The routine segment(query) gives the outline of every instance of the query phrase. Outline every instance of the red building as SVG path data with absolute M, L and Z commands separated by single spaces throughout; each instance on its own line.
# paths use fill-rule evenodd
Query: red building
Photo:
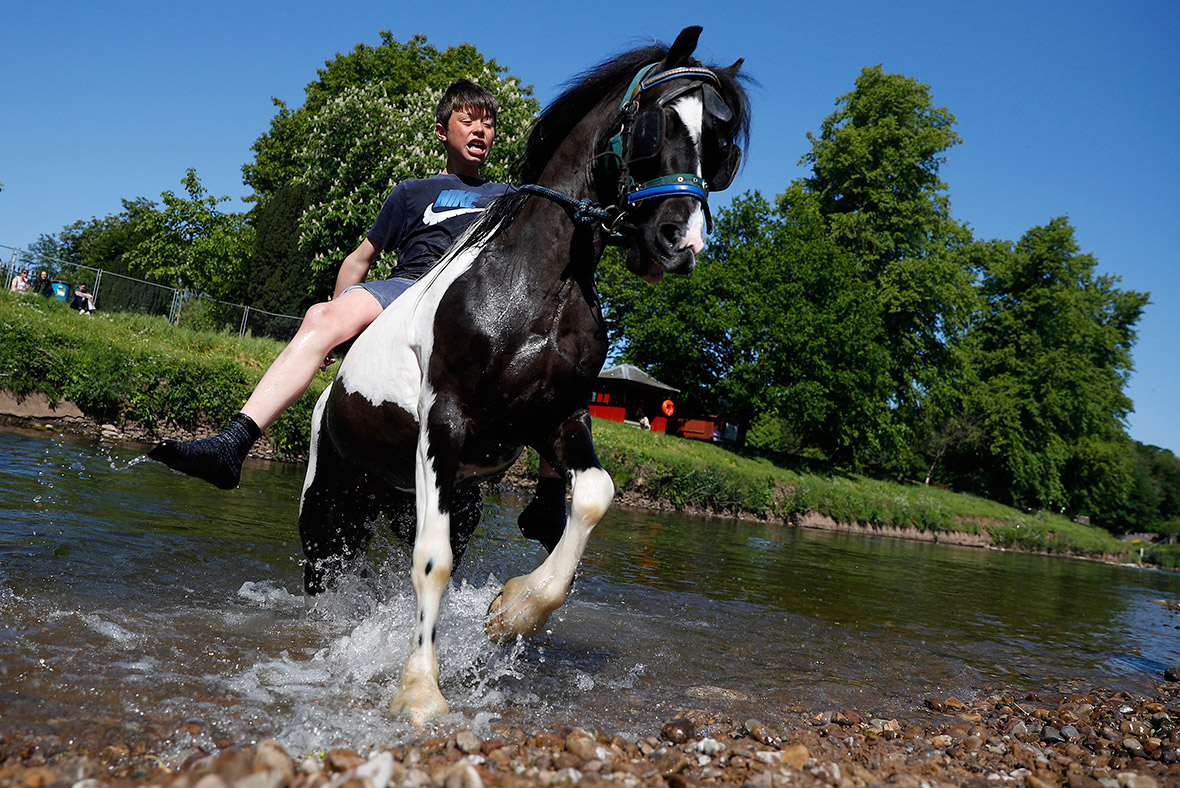
M 674 412 L 674 395 L 678 394 L 679 390 L 657 380 L 633 365 L 626 364 L 604 369 L 600 372 L 589 408 L 592 416 L 618 422 L 639 424 L 644 417 L 650 421 L 651 430 L 666 433 L 668 417 Z
M 691 416 L 676 412 L 675 396 L 680 391 L 654 378 L 635 366 L 625 364 L 601 370 L 593 393 L 589 409 L 592 416 L 622 423 L 640 425 L 641 419 L 646 416 L 650 423 L 650 430 L 703 441 L 735 443 L 738 438 L 738 427 L 715 415 Z

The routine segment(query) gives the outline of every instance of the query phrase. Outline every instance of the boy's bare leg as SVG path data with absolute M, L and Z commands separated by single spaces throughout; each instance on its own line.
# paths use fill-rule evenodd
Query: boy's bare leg
M 283 411 L 301 397 L 336 346 L 356 336 L 381 314 L 382 308 L 375 298 L 363 289 L 353 289 L 331 301 L 315 305 L 309 309 L 296 335 L 269 367 L 241 410 L 263 430 L 269 428 Z
M 308 311 L 296 335 L 270 366 L 242 409 L 218 435 L 208 439 L 185 443 L 168 440 L 161 442 L 147 455 L 176 470 L 204 480 L 222 489 L 232 489 L 238 485 L 242 463 L 253 444 L 281 413 L 303 394 L 334 348 L 357 335 L 381 313 L 381 306 L 375 298 L 363 289 L 354 289 L 329 302 L 314 305 Z

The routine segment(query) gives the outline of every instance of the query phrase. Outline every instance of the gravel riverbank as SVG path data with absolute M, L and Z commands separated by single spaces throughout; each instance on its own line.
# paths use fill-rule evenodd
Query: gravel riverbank
M 278 742 L 229 742 L 173 750 L 166 758 L 144 737 L 80 746 L 74 741 L 21 731 L 17 719 L 0 722 L 0 788 L 139 788 L 427 788 L 529 788 L 533 786 L 659 788 L 835 786 L 839 788 L 949 786 L 1069 786 L 1073 788 L 1145 788 L 1180 785 L 1180 683 L 1167 682 L 1153 695 L 1134 695 L 1096 688 L 1062 687 L 1053 695 L 1010 697 L 998 692 L 966 703 L 954 698 L 928 699 L 915 707 L 915 720 L 883 719 L 855 709 L 803 713 L 782 719 L 732 720 L 689 709 L 634 742 L 607 731 L 579 730 L 535 731 L 493 726 L 487 738 L 462 730 L 392 746 L 378 744 L 369 752 L 335 750 L 288 754 Z

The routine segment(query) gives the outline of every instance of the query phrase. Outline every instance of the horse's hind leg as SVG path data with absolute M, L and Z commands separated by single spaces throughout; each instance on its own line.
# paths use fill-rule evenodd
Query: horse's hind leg
M 452 496 L 450 541 L 453 558 L 452 573 L 457 569 L 482 515 L 482 489 L 477 485 L 456 488 Z M 368 494 L 385 501 L 379 505 L 380 512 L 388 519 L 391 531 L 406 548 L 412 551 L 416 535 L 416 510 L 414 493 L 395 490 L 372 490 Z
M 565 528 L 566 522 L 566 481 L 562 478 L 541 475 L 538 479 L 534 496 L 518 517 L 518 525 L 523 536 L 541 543 L 548 553 L 553 552 Z
M 453 559 L 452 573 L 456 570 L 481 519 L 483 508 L 481 487 L 477 485 L 455 487 L 452 495 L 450 537 Z
M 499 642 L 536 633 L 544 626 L 550 614 L 563 603 L 592 530 L 605 514 L 613 499 L 614 486 L 609 475 L 598 462 L 593 450 L 588 414 L 582 410 L 565 422 L 554 438 L 554 453 L 569 471 L 572 482 L 572 506 L 567 525 L 556 546 L 543 563 L 530 574 L 509 580 L 490 607 L 486 628 L 490 638 Z
M 361 493 L 368 484 L 364 474 L 344 462 L 329 440 L 321 434 L 323 409 L 327 395 L 326 391 L 317 404 L 314 417 L 309 464 L 302 494 L 299 517 L 300 536 L 306 561 L 304 567 L 304 587 L 308 594 L 320 594 L 327 588 L 330 572 L 366 551 L 371 535 L 366 525 L 370 497 Z

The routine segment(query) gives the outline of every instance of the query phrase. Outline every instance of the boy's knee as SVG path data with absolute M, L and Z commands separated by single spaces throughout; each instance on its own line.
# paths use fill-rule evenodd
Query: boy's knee
M 325 303 L 317 303 L 308 308 L 303 320 L 303 326 L 306 328 L 318 328 L 331 321 L 330 308 L 330 302 Z
M 306 336 L 315 334 L 317 347 L 322 345 L 325 352 L 333 347 L 353 337 L 357 332 L 351 330 L 350 315 L 344 314 L 332 307 L 332 302 L 315 304 L 307 310 L 299 332 Z

